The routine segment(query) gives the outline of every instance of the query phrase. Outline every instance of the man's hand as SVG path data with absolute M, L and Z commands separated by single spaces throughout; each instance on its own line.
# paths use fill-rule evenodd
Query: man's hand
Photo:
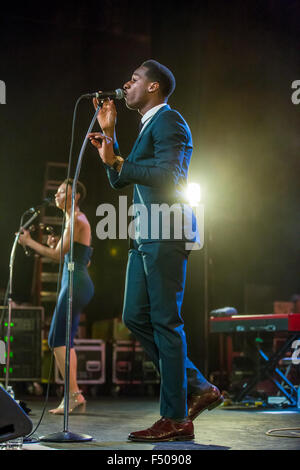
M 103 101 L 102 106 L 99 111 L 97 117 L 98 122 L 104 134 L 114 138 L 115 126 L 116 123 L 117 113 L 113 100 L 107 99 Z M 98 100 L 94 97 L 93 102 L 95 110 L 97 109 L 98 105 Z
M 99 154 L 103 162 L 104 163 L 111 167 L 118 172 L 120 172 L 122 168 L 124 162 L 123 158 L 114 154 L 113 145 L 113 139 L 101 133 L 90 133 L 88 136 L 90 141 L 95 148 L 97 148 Z
M 116 161 L 117 160 L 115 154 L 114 156 L 113 143 L 113 139 L 103 134 L 98 132 L 95 133 L 90 133 L 88 136 L 90 141 L 94 147 L 96 147 L 103 162 L 104 163 L 110 166 L 112 166 Z

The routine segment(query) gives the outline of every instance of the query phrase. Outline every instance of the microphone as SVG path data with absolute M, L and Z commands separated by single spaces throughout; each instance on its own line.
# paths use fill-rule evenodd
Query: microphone
M 53 201 L 54 197 L 52 196 L 44 199 L 41 203 L 35 207 L 33 207 L 27 210 L 26 213 L 32 213 L 39 212 L 41 208 L 46 206 L 50 204 Z
M 54 197 L 55 196 L 51 196 L 46 198 L 40 204 L 27 210 L 23 215 L 21 220 L 21 224 L 22 226 L 22 222 L 25 215 L 30 214 L 35 214 L 30 219 L 30 220 L 36 217 L 40 212 L 41 208 L 42 208 L 48 205 L 53 201 Z M 24 246 L 24 252 L 26 256 L 30 256 L 31 254 L 31 250 L 26 246 Z
M 100 99 L 111 98 L 120 100 L 124 98 L 124 93 L 122 89 L 117 89 L 113 91 L 96 92 L 88 94 L 82 95 L 85 98 L 95 98 Z

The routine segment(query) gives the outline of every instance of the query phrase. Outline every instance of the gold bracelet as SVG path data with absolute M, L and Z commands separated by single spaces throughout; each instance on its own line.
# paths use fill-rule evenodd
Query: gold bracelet
M 118 172 L 120 171 L 121 164 L 125 161 L 124 160 L 121 156 L 116 156 L 116 160 L 111 167 Z

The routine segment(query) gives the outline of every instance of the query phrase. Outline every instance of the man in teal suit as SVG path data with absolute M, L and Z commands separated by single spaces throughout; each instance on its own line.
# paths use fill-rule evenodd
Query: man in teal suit
M 130 80 L 123 86 L 126 104 L 129 109 L 137 110 L 142 116 L 140 133 L 129 156 L 125 159 L 121 157 L 115 134 L 116 110 L 112 100 L 105 101 L 98 115 L 98 121 L 103 133 L 90 133 L 91 143 L 96 147 L 104 164 L 112 187 L 118 189 L 134 183 L 135 231 L 128 258 L 123 315 L 123 321 L 140 342 L 160 372 L 161 378 L 160 413 L 162 418 L 148 429 L 130 433 L 129 440 L 154 442 L 161 441 L 194 439 L 193 421 L 202 411 L 216 407 L 224 400 L 218 389 L 208 382 L 188 358 L 184 325 L 181 313 L 189 251 L 185 243 L 198 241 L 193 213 L 187 210 L 184 196 L 192 150 L 192 139 L 190 129 L 181 115 L 167 104 L 168 99 L 175 88 L 175 80 L 171 70 L 154 60 L 148 60 L 135 70 Z M 174 207 L 174 218 L 162 214 L 153 218 L 153 210 L 162 207 Z M 175 226 L 178 214 L 185 220 L 179 233 Z

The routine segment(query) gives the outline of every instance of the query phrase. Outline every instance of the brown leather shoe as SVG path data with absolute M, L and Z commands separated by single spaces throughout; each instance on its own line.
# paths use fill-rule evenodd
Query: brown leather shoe
M 206 392 L 200 395 L 193 395 L 189 396 L 187 401 L 188 413 L 188 418 L 192 421 L 201 413 L 205 410 L 211 410 L 223 403 L 224 399 L 220 392 L 218 388 L 214 386 L 210 386 L 212 387 Z
M 145 430 L 129 433 L 128 439 L 132 441 L 151 442 L 174 441 L 182 441 L 194 439 L 194 430 L 193 423 L 189 420 L 183 422 L 179 422 L 166 418 L 162 418 L 153 425 L 153 426 Z

